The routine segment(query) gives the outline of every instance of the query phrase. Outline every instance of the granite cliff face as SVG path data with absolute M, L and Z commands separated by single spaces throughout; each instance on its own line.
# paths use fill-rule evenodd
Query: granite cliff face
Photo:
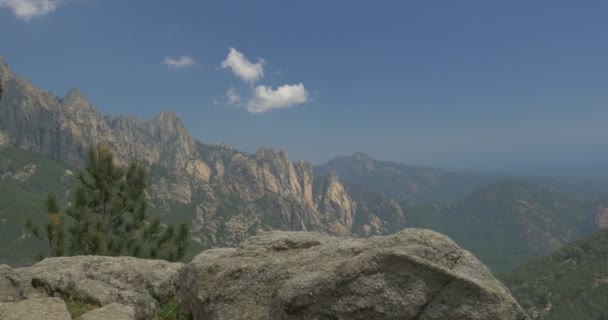
M 288 160 L 287 152 L 283 150 L 260 149 L 255 155 L 245 154 L 225 146 L 209 146 L 198 144 L 201 157 L 182 170 L 168 176 L 152 174 L 151 196 L 154 203 L 161 203 L 167 213 L 177 204 L 193 206 L 195 210 L 192 226 L 195 235 L 204 245 L 235 245 L 249 236 L 263 230 L 317 231 L 338 236 L 363 236 L 384 234 L 395 231 L 394 226 L 404 226 L 404 213 L 397 203 L 380 194 L 362 189 L 352 192 L 356 187 L 344 184 L 334 177 L 314 177 L 310 163 L 304 162 L 293 163 Z
M 291 163 L 285 150 L 260 149 L 256 154 L 243 153 L 225 145 L 206 145 L 194 139 L 174 112 L 162 112 L 149 121 L 127 116 L 105 116 L 95 109 L 80 90 L 72 89 L 63 99 L 35 87 L 12 72 L 0 58 L 0 78 L 4 84 L 5 94 L 0 103 L 0 145 L 11 146 L 41 154 L 52 159 L 82 167 L 86 162 L 86 150 L 88 146 L 102 144 L 112 148 L 119 163 L 126 164 L 130 161 L 137 161 L 146 165 L 150 170 L 148 196 L 151 201 L 151 211 L 170 221 L 181 220 L 192 221 L 192 231 L 204 246 L 235 245 L 247 237 L 262 230 L 313 230 L 340 236 L 364 236 L 395 231 L 395 226 L 404 226 L 404 214 L 399 205 L 384 196 L 360 188 L 356 191 L 335 177 L 318 178 L 314 176 L 312 166 L 306 162 Z
M 121 116 L 107 117 L 94 108 L 83 93 L 77 89 L 71 89 L 65 97 L 59 98 L 48 92 L 37 88 L 11 71 L 6 63 L 0 57 L 0 78 L 4 85 L 5 92 L 0 104 L 0 133 L 2 144 L 10 145 L 42 154 L 55 160 L 68 162 L 77 165 L 84 165 L 86 161 L 86 149 L 88 145 L 105 144 L 114 150 L 117 160 L 124 163 L 135 160 L 151 165 L 158 164 L 172 168 L 184 168 L 189 161 L 197 157 L 194 139 L 189 134 L 179 119 L 171 112 L 163 112 L 150 121 L 144 121 L 138 118 Z

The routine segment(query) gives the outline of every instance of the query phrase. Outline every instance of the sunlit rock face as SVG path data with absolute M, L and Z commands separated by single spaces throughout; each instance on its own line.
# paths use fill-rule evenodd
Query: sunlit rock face
M 83 92 L 77 89 L 70 90 L 65 97 L 59 98 L 48 92 L 37 88 L 13 73 L 5 62 L 0 59 L 0 76 L 5 88 L 5 94 L 0 103 L 0 146 L 7 145 L 36 152 L 55 160 L 67 162 L 80 167 L 86 165 L 87 147 L 107 147 L 112 150 L 118 163 L 124 165 L 134 161 L 144 164 L 150 170 L 147 194 L 150 201 L 150 210 L 166 217 L 175 216 L 190 223 L 194 237 L 207 247 L 215 246 L 236 245 L 251 235 L 263 230 L 319 231 L 325 234 L 344 236 L 364 236 L 386 234 L 401 229 L 405 222 L 404 214 L 399 205 L 380 194 L 358 189 L 344 183 L 336 177 L 315 177 L 310 162 L 291 162 L 285 150 L 261 148 L 254 154 L 240 152 L 224 144 L 206 145 L 194 139 L 177 116 L 171 111 L 162 112 L 150 120 L 124 115 L 104 116 L 92 105 Z
M 328 237 L 317 233 L 297 232 L 271 232 L 252 237 L 237 248 L 208 250 L 200 254 L 180 271 L 178 283 L 178 294 L 182 302 L 182 313 L 192 314 L 195 319 L 260 319 L 431 319 L 524 320 L 528 317 L 506 288 L 494 278 L 491 272 L 471 254 L 463 250 L 447 237 L 431 231 L 418 229 L 407 229 L 390 236 L 361 239 Z

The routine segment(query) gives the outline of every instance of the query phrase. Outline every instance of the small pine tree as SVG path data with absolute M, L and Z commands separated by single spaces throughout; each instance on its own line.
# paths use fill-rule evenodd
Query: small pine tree
M 98 255 L 119 256 L 123 255 L 176 261 L 182 258 L 186 252 L 190 236 L 188 227 L 184 223 L 177 226 L 161 224 L 159 217 L 150 221 L 146 215 L 147 201 L 145 195 L 145 189 L 147 185 L 145 168 L 133 162 L 125 169 L 114 164 L 113 154 L 108 148 L 99 146 L 88 150 L 89 161 L 85 172 L 79 174 L 73 203 L 64 211 L 69 219 L 63 219 L 59 213 L 59 207 L 54 196 L 50 194 L 46 202 L 47 220 L 44 226 L 44 234 L 30 221 L 26 221 L 26 228 L 37 238 L 49 244 L 51 256 L 78 255 Z

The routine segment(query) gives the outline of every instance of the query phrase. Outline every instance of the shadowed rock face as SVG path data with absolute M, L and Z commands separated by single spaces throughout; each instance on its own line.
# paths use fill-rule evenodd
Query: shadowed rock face
M 180 271 L 178 295 L 182 300 L 182 312 L 191 313 L 195 319 L 458 319 L 529 319 L 525 313 L 503 285 L 494 278 L 489 270 L 468 252 L 461 249 L 450 239 L 434 232 L 417 229 L 407 229 L 391 236 L 360 239 L 330 237 L 315 233 L 271 232 L 252 237 L 236 249 L 219 249 L 204 251 Z

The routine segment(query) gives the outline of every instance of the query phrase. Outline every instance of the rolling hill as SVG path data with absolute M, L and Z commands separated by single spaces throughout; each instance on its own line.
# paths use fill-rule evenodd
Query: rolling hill
M 460 202 L 447 206 L 401 203 L 408 213 L 408 226 L 427 228 L 446 234 L 462 246 L 476 255 L 494 271 L 506 271 L 530 259 L 544 255 L 569 242 L 580 238 L 588 232 L 586 227 L 592 210 L 585 203 L 572 199 L 566 195 L 554 192 L 538 185 L 514 181 L 505 181 L 488 185 L 469 195 Z

